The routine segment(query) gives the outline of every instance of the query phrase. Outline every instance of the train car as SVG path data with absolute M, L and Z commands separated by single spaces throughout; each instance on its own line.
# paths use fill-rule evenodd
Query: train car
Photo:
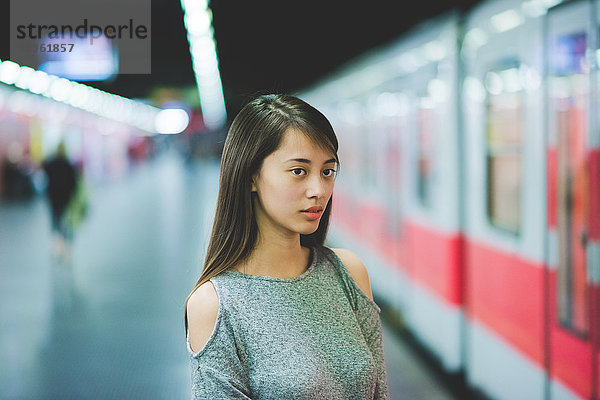
M 325 84 L 303 95 L 326 112 L 339 136 L 341 167 L 336 183 L 331 232 L 331 237 L 357 250 L 370 268 L 370 278 L 380 297 L 400 311 L 407 323 L 431 352 L 437 356 L 447 370 L 457 372 L 462 366 L 462 327 L 460 253 L 459 171 L 458 104 L 458 13 L 451 13 L 421 25 L 407 37 L 387 48 L 376 50 Z
M 300 96 L 322 109 L 331 120 L 339 137 L 342 166 L 336 182 L 330 239 L 336 245 L 355 249 L 368 267 L 374 294 L 386 305 L 401 313 L 411 331 L 449 373 L 461 372 L 468 385 L 495 399 L 599 399 L 599 375 L 600 187 L 600 132 L 597 119 L 600 4 L 596 1 L 486 0 L 464 14 L 452 13 L 424 23 L 384 48 L 376 49 Z
M 465 198 L 464 249 L 462 263 L 465 281 L 463 306 L 466 316 L 465 344 L 467 380 L 471 385 L 484 388 L 490 397 L 500 399 L 544 399 L 546 382 L 544 332 L 546 323 L 544 308 L 545 279 L 544 250 L 545 192 L 543 93 L 544 53 L 543 38 L 545 14 L 527 11 L 519 1 L 488 2 L 473 10 L 464 21 L 464 39 L 461 47 L 463 77 L 463 89 L 460 94 L 464 129 L 463 155 L 466 167 L 464 176 Z
M 600 133 L 597 116 L 598 110 L 598 61 L 599 3 L 580 1 L 560 5 L 548 12 L 546 35 L 547 61 L 546 128 L 546 180 L 548 188 L 545 203 L 547 212 L 545 238 L 548 245 L 545 259 L 547 278 L 545 305 L 547 309 L 547 323 L 544 337 L 547 348 L 546 370 L 551 384 L 551 393 L 560 396 L 566 391 L 573 398 L 599 398 L 599 307 L 598 287 L 600 280 L 600 159 L 599 155 Z

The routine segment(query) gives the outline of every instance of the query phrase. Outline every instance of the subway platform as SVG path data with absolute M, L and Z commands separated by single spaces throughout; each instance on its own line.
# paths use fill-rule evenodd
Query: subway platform
M 169 152 L 152 161 L 136 167 L 115 181 L 90 184 L 90 209 L 88 217 L 75 238 L 72 265 L 64 265 L 51 256 L 50 216 L 42 195 L 26 203 L 0 204 L 0 399 L 190 399 L 190 375 L 183 328 L 183 303 L 187 294 L 199 276 L 203 250 L 206 246 L 212 222 L 218 182 L 218 165 L 216 161 L 187 164 L 174 152 Z M 395 400 L 453 400 L 457 398 L 406 341 L 401 338 L 382 312 L 384 327 L 384 349 L 388 371 L 391 398 Z

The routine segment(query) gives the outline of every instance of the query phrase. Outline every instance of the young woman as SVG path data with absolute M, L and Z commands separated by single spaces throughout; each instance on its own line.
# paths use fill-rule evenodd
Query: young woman
M 185 321 L 192 371 L 192 392 L 195 399 L 388 399 L 387 375 L 382 348 L 382 331 L 378 306 L 373 300 L 366 267 L 353 252 L 324 246 L 329 221 L 336 170 L 339 166 L 337 138 L 328 120 L 317 110 L 298 98 L 287 95 L 263 95 L 248 103 L 235 118 L 226 139 L 222 156 L 216 214 L 202 274 L 187 300 Z

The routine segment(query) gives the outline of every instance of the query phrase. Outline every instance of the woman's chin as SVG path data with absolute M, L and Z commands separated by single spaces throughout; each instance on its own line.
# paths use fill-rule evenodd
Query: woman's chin
M 304 229 L 300 231 L 300 234 L 305 235 L 310 235 L 316 232 L 318 228 L 318 224 L 315 224 L 315 226 L 310 228 Z

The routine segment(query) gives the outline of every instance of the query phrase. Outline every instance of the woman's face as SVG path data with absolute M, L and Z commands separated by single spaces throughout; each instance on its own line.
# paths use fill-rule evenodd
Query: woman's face
M 313 143 L 300 131 L 288 129 L 285 133 L 279 148 L 264 159 L 260 170 L 253 178 L 252 191 L 257 193 L 255 200 L 255 213 L 257 222 L 261 235 L 272 233 L 280 235 L 310 234 L 316 231 L 323 213 L 333 192 L 336 165 L 334 156 Z M 306 210 L 314 206 L 320 210 L 315 212 L 306 212 Z

